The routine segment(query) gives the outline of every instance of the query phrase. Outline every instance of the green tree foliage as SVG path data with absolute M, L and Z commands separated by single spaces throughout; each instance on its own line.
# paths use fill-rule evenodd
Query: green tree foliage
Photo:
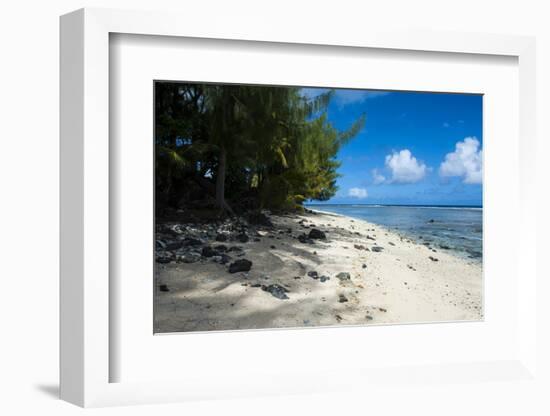
M 333 90 L 311 99 L 302 96 L 300 88 L 234 85 L 196 84 L 157 82 L 155 86 L 155 157 L 157 206 L 189 206 L 212 203 L 224 211 L 266 208 L 279 210 L 300 209 L 305 200 L 327 200 L 336 193 L 339 162 L 335 159 L 339 149 L 358 134 L 365 122 L 365 116 L 360 117 L 345 131 L 338 131 L 327 119 L 326 111 L 333 94 Z

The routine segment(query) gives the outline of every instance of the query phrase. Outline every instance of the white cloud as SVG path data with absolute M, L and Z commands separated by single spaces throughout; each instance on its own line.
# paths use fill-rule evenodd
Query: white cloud
M 386 181 L 386 177 L 378 172 L 378 169 L 374 169 L 372 170 L 373 184 L 375 185 L 379 185 L 385 182 Z
M 334 101 L 341 107 L 351 104 L 364 102 L 369 99 L 380 97 L 390 94 L 392 92 L 386 91 L 368 90 L 335 89 Z M 302 96 L 311 99 L 329 91 L 327 88 L 302 88 L 300 92 Z
M 444 128 L 448 128 L 450 127 L 450 123 L 448 122 L 444 122 L 443 125 Z
M 444 161 L 440 164 L 439 172 L 442 177 L 462 177 L 465 184 L 482 184 L 482 149 L 480 149 L 480 143 L 476 137 L 467 137 L 462 141 L 456 142 L 455 151 L 446 155 Z
M 348 191 L 348 196 L 361 199 L 366 198 L 367 198 L 368 194 L 367 190 L 364 188 L 350 188 Z
M 303 88 L 300 90 L 300 94 L 304 97 L 308 99 L 312 99 L 316 97 L 329 91 L 329 89 L 325 88 Z
M 412 183 L 417 182 L 424 178 L 428 169 L 426 165 L 415 158 L 408 149 L 404 149 L 398 152 L 393 152 L 392 155 L 387 155 L 385 161 L 386 167 L 391 170 L 392 176 L 391 181 L 397 183 Z
M 380 97 L 390 94 L 391 93 L 386 91 L 364 90 L 336 90 L 335 97 L 336 102 L 341 106 L 345 106 L 350 104 L 361 103 L 369 99 Z

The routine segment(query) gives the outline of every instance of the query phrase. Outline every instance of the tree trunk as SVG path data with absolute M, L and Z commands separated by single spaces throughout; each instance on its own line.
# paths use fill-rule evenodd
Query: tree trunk
M 226 165 L 227 161 L 226 160 L 226 149 L 222 146 L 220 150 L 218 167 L 216 179 L 216 202 L 219 207 L 224 211 L 226 205 L 225 202 L 225 187 Z
M 199 175 L 194 175 L 193 179 L 199 186 L 207 191 L 213 197 L 215 197 L 216 191 L 216 186 L 210 182 L 210 181 Z M 232 215 L 234 216 L 235 214 L 231 206 L 225 201 L 224 202 L 223 207 L 224 211 L 228 212 Z

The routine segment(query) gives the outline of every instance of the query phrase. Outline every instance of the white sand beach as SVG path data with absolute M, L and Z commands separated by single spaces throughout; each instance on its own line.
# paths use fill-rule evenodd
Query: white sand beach
M 459 257 L 437 247 L 429 247 L 368 222 L 328 213 L 309 212 L 304 214 L 269 216 L 275 227 L 249 226 L 246 232 L 250 238 L 248 242 L 234 241 L 235 235 L 227 232 L 228 241 L 220 242 L 202 233 L 202 246 L 197 246 L 190 262 L 174 261 L 155 264 L 155 332 L 174 332 L 347 325 L 359 325 L 482 320 L 482 267 L 480 262 Z M 239 259 L 247 259 L 253 263 L 248 272 L 228 273 L 228 265 Z M 327 239 L 298 239 L 299 235 L 308 233 L 313 229 L 322 230 Z M 198 255 L 205 246 L 212 247 L 215 253 L 209 257 Z M 226 264 L 219 264 L 222 251 L 232 258 Z M 190 237 L 186 230 L 172 237 L 181 240 Z

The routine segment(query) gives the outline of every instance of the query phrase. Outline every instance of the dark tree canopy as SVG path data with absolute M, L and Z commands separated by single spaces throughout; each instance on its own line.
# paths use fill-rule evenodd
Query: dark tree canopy
M 336 193 L 339 162 L 335 159 L 339 149 L 359 132 L 365 123 L 365 116 L 361 116 L 345 131 L 338 131 L 327 119 L 327 107 L 333 95 L 333 90 L 311 99 L 305 98 L 298 87 L 283 87 L 155 82 L 155 140 L 156 198 L 157 210 L 174 209 L 198 209 L 213 208 L 226 213 L 242 212 L 254 209 L 286 210 L 301 209 L 305 200 L 328 200 Z

